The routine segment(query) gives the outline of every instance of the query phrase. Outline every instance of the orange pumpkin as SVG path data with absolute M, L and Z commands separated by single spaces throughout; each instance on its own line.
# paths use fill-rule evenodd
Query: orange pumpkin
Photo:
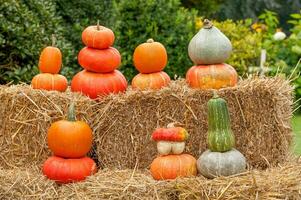
M 66 90 L 68 86 L 68 82 L 66 78 L 62 75 L 58 74 L 42 73 L 41 74 L 37 74 L 37 75 L 33 77 L 31 84 L 34 89 L 35 89 L 54 90 L 62 92 L 66 91 Z
M 52 46 L 49 46 L 43 49 L 40 55 L 38 67 L 41 73 L 49 73 L 56 74 L 60 71 L 62 63 L 62 55 L 61 50 L 54 46 L 55 44 L 55 38 L 53 34 L 52 39 Z
M 153 89 L 160 89 L 163 87 L 167 86 L 170 82 L 170 78 L 167 73 L 166 73 L 162 71 L 160 72 L 145 74 L 143 74 L 141 73 L 135 76 L 132 81 L 132 87 L 135 88 L 142 90 Z
M 113 31 L 110 29 L 99 25 L 99 23 L 98 21 L 96 26 L 90 26 L 85 29 L 82 34 L 82 40 L 85 45 L 92 48 L 100 49 L 104 49 L 108 48 L 113 45 L 115 37 Z
M 215 64 L 211 65 L 204 65 L 194 66 L 189 69 L 186 75 L 186 80 L 190 87 L 194 88 L 207 89 L 218 89 L 226 87 L 231 87 L 236 85 L 238 80 L 238 76 L 237 73 L 233 67 L 227 64 Z
M 47 159 L 43 165 L 42 169 L 43 173 L 46 177 L 59 183 L 65 183 L 76 182 L 84 180 L 87 176 L 94 174 L 97 170 L 95 162 L 90 158 L 88 157 L 79 158 L 75 159 L 67 159 L 55 156 L 52 156 Z
M 82 121 L 76 121 L 75 117 L 74 104 L 72 103 L 69 108 L 68 115 L 68 120 L 63 120 L 57 121 L 51 124 L 50 128 L 48 129 L 47 136 L 48 145 L 54 155 L 66 158 L 79 158 L 85 156 L 91 148 L 92 144 L 92 131 L 88 124 Z
M 153 39 L 149 39 L 146 43 L 140 44 L 135 50 L 133 56 L 134 65 L 139 72 L 142 73 L 150 73 L 159 72 L 163 70 L 167 63 L 167 53 L 165 48 L 161 43 L 157 42 L 156 43 Z
M 155 159 L 154 160 L 151 164 L 150 170 L 152 177 L 156 180 L 174 179 L 178 177 L 185 177 L 194 176 L 197 174 L 196 159 L 192 156 L 188 154 L 180 154 L 178 155 L 172 155 L 160 156 Z
M 78 61 L 80 65 L 84 68 L 89 71 L 101 73 L 105 73 L 114 71 L 119 66 L 121 62 L 121 58 L 120 54 L 118 50 L 112 47 L 107 48 L 102 50 L 90 48 L 89 47 L 85 47 L 79 52 L 78 57 Z
M 110 73 L 96 73 L 90 72 L 86 70 L 83 70 L 75 75 L 72 80 L 71 85 L 71 87 L 72 91 L 76 92 L 80 92 L 88 96 L 93 99 L 94 99 L 100 96 L 105 96 L 111 93 L 116 93 L 123 92 L 126 90 L 127 86 L 127 82 L 125 78 L 122 73 L 117 70 L 114 71 Z

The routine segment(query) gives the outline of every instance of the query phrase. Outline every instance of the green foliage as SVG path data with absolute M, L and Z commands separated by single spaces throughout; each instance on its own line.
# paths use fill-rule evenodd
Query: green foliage
M 258 33 L 250 31 L 251 20 L 242 20 L 234 22 L 231 20 L 227 20 L 222 22 L 214 22 L 214 25 L 218 28 L 229 38 L 231 42 L 233 47 L 233 51 L 230 57 L 226 62 L 233 66 L 237 71 L 239 75 L 243 75 L 247 73 L 249 67 L 256 66 L 258 65 L 258 58 L 260 53 L 261 43 L 262 36 Z
M 3 0 L 0 5 L 0 74 L 1 72 L 0 81 L 1 83 L 10 82 L 12 81 L 17 82 L 21 81 L 26 82 L 30 82 L 32 76 L 38 73 L 37 67 L 39 56 L 39 54 L 43 47 L 51 44 L 51 34 L 56 34 L 58 42 L 57 46 L 60 48 L 65 56 L 72 54 L 72 49 L 69 43 L 62 36 L 62 31 L 63 27 L 59 26 L 60 18 L 55 15 L 55 6 L 51 1 L 45 0 Z M 65 65 L 67 62 L 63 61 Z
M 115 45 L 122 55 L 122 66 L 120 70 L 125 74 L 128 79 L 131 79 L 137 72 L 133 66 L 132 57 L 135 48 L 140 44 L 147 41 L 145 40 L 152 38 L 156 41 L 161 42 L 167 49 L 169 59 L 168 64 L 164 71 L 173 77 L 175 75 L 184 76 L 188 68 L 192 66 L 192 63 L 189 59 L 187 49 L 189 41 L 196 32 L 195 27 L 195 12 L 190 12 L 180 6 L 180 2 L 177 0 L 138 0 L 134 1 L 120 0 L 115 5 L 117 9 L 116 12 L 118 16 L 114 28 L 116 39 Z
M 181 0 L 182 3 L 184 7 L 190 8 L 197 9 L 199 15 L 205 16 L 206 18 L 210 18 L 214 16 L 219 9 L 222 4 L 223 0 L 186 0 Z

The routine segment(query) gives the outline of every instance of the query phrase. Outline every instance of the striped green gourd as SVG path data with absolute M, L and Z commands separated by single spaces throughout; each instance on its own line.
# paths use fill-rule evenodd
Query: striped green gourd
M 235 139 L 231 129 L 229 112 L 228 111 L 227 103 L 224 99 L 219 97 L 215 91 L 213 96 L 208 102 L 208 139 L 209 149 L 214 152 L 225 152 L 230 150 L 234 147 L 235 143 Z

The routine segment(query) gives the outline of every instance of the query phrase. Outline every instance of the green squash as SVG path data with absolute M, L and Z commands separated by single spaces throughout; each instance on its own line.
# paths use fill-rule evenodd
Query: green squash
M 208 141 L 209 149 L 213 152 L 225 152 L 230 150 L 234 147 L 235 143 L 235 139 L 230 126 L 230 118 L 226 101 L 222 98 L 219 97 L 215 91 L 213 98 L 208 101 Z

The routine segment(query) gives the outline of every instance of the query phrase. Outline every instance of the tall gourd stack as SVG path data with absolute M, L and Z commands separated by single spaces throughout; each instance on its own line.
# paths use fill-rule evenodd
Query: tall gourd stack
M 232 50 L 232 46 L 230 40 L 206 18 L 204 21 L 204 26 L 191 40 L 188 47 L 188 52 L 191 59 L 195 64 L 195 66 L 191 67 L 188 71 L 186 75 L 186 80 L 190 87 L 194 88 L 209 89 L 219 89 L 225 87 L 229 87 L 237 85 L 238 77 L 237 73 L 233 67 L 229 65 L 224 63 L 228 59 L 230 55 Z
M 100 26 L 99 23 L 95 26 L 90 26 L 85 29 L 82 34 L 82 41 L 86 46 L 79 52 L 78 57 L 78 61 L 81 66 L 84 70 L 76 74 L 73 78 L 71 84 L 71 90 L 77 92 L 81 92 L 86 95 L 93 99 L 98 97 L 107 95 L 111 93 L 116 93 L 125 91 L 127 87 L 127 82 L 125 78 L 121 72 L 117 70 L 117 69 L 121 63 L 121 56 L 118 50 L 112 47 L 115 38 L 114 33 L 110 29 L 103 26 Z
M 167 53 L 165 48 L 160 42 L 156 42 L 152 39 L 148 39 L 146 43 L 141 44 L 135 49 L 133 57 L 134 65 L 140 73 L 133 78 L 132 83 L 132 87 L 136 89 L 144 90 L 151 89 L 157 90 L 168 85 L 170 82 L 170 78 L 166 72 L 162 71 L 165 67 L 167 63 Z
M 62 75 L 58 74 L 61 68 L 62 62 L 62 54 L 59 48 L 55 47 L 55 37 L 56 36 L 52 35 L 52 46 L 48 46 L 42 50 L 41 54 L 40 55 L 38 67 L 41 73 L 33 77 L 31 84 L 34 89 L 54 90 L 58 91 L 63 92 L 67 89 L 68 83 L 67 78 Z
M 67 120 L 61 120 L 53 123 L 48 130 L 47 137 L 48 145 L 54 155 L 46 160 L 43 166 L 43 172 L 49 179 L 54 180 L 60 183 L 67 183 L 80 181 L 93 174 L 97 171 L 95 161 L 85 155 L 90 151 L 92 144 L 92 131 L 88 124 L 82 121 L 76 121 L 75 115 L 74 104 L 72 103 L 69 108 Z

